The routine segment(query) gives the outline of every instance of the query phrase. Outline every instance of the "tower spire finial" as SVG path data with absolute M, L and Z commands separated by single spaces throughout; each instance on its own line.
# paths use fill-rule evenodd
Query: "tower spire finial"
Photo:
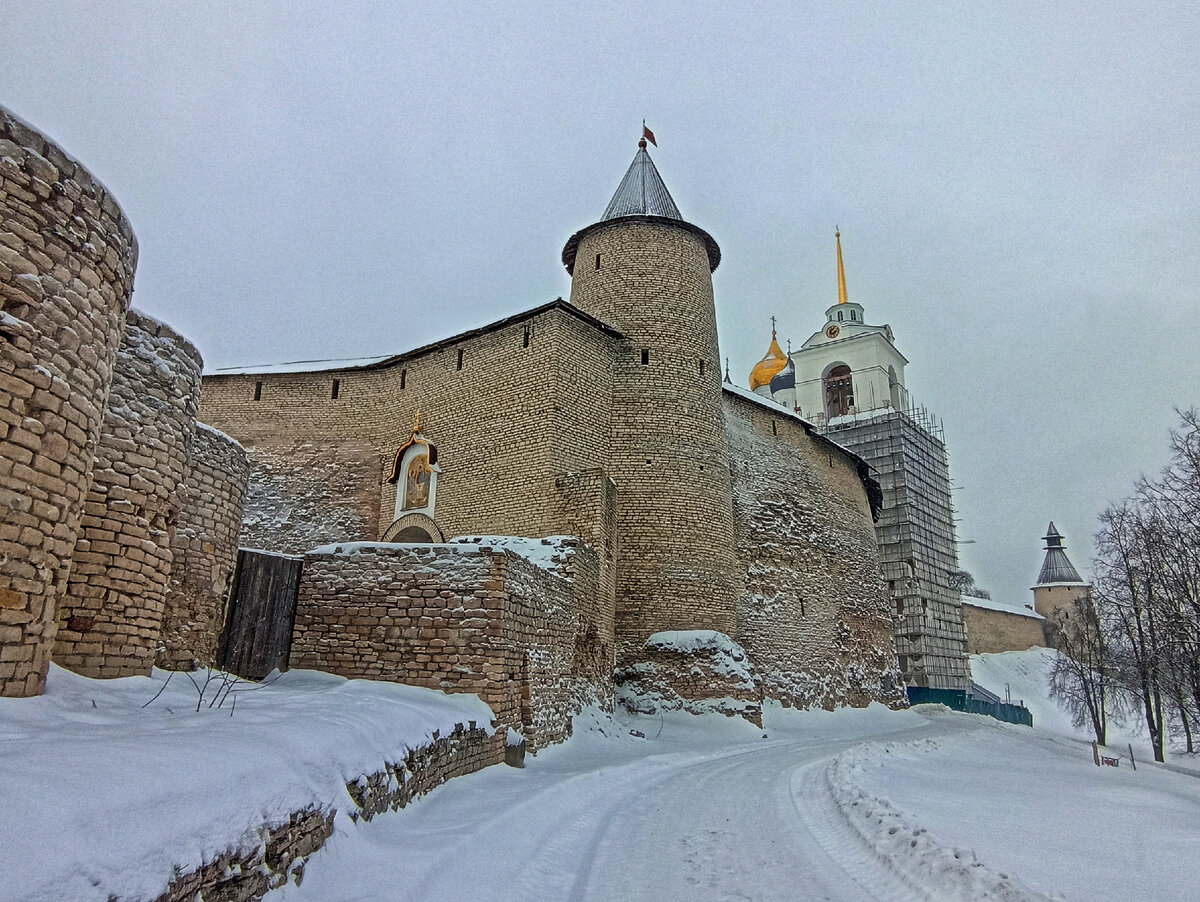
M 838 304 L 844 304 L 848 303 L 848 295 L 846 285 L 842 251 L 840 243 L 840 227 L 835 226 L 835 235 L 837 251 L 838 296 Z
M 772 339 L 774 340 L 776 336 L 776 317 L 771 315 L 772 331 Z

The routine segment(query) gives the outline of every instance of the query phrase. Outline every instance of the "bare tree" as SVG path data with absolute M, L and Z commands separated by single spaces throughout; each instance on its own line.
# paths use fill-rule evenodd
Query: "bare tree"
M 1051 646 L 1060 652 L 1054 662 L 1051 672 L 1050 694 L 1057 698 L 1071 714 L 1076 727 L 1090 726 L 1099 745 L 1106 745 L 1109 707 L 1108 678 L 1109 663 L 1106 643 L 1091 595 L 1074 603 L 1073 609 L 1059 611 L 1048 625 L 1047 634 Z

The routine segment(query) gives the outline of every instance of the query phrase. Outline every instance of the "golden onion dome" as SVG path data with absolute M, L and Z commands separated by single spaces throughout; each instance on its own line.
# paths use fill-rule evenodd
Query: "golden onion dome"
M 770 384 L 772 378 L 786 367 L 788 358 L 777 342 L 776 333 L 773 328 L 771 343 L 767 354 L 753 369 L 750 375 L 749 385 L 751 390 Z

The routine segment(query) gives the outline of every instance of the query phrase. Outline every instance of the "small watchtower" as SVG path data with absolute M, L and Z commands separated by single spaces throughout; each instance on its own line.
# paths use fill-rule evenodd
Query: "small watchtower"
M 1086 602 L 1090 593 L 1090 587 L 1082 578 L 1067 556 L 1062 536 L 1051 521 L 1043 540 L 1046 544 L 1044 560 L 1036 582 L 1033 587 L 1035 611 L 1049 622 L 1056 622 L 1073 617 L 1079 605 Z
M 567 242 L 561 258 L 572 279 L 570 298 L 573 305 L 620 331 L 624 337 L 614 363 L 611 473 L 617 484 L 620 549 L 617 582 L 618 659 L 629 660 L 651 633 L 669 629 L 713 629 L 733 635 L 736 628 L 732 489 L 722 411 L 722 389 L 711 273 L 721 261 L 718 245 L 706 231 L 684 220 L 647 151 L 648 130 L 644 130 L 635 157 L 600 220 L 575 233 Z

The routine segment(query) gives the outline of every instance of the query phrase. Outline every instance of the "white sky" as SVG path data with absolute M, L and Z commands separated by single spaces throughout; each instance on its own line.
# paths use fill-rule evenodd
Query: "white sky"
M 1039 537 L 1053 518 L 1076 565 L 1086 570 L 1097 512 L 1163 463 L 1175 408 L 1200 403 L 1200 12 L 1194 2 L 1009 4 L 922 3 L 549 5 L 312 3 L 8 2 L 0 10 L 0 102 L 56 139 L 108 185 L 134 224 L 141 246 L 134 304 L 188 334 L 211 367 L 398 352 L 570 293 L 558 255 L 569 234 L 598 218 L 633 156 L 643 116 L 660 140 L 652 154 L 683 215 L 715 236 L 724 254 L 715 278 L 721 345 L 740 384 L 768 346 L 770 315 L 797 345 L 815 330 L 836 296 L 833 226 L 841 225 L 851 299 L 865 305 L 868 321 L 893 325 L 913 396 L 945 421 L 966 564 L 998 599 L 1024 603 L 1041 560 Z

